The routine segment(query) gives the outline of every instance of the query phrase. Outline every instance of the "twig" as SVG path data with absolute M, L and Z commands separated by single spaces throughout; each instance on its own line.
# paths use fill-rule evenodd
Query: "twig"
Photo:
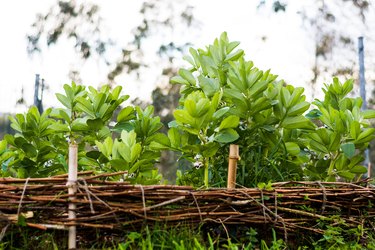
M 143 207 L 144 209 L 143 208 L 145 220 L 147 220 L 146 204 L 145 199 L 144 189 L 142 185 L 138 185 L 138 187 L 140 187 L 142 194 L 142 199 Z
M 23 200 L 27 185 L 28 184 L 29 178 L 27 178 L 24 185 L 22 193 L 18 207 L 17 214 L 17 216 L 19 216 L 22 203 L 22 199 Z
M 201 210 L 198 203 L 196 198 L 193 192 L 191 192 L 191 194 L 197 207 L 199 214 L 200 219 L 201 223 L 203 220 L 201 212 Z

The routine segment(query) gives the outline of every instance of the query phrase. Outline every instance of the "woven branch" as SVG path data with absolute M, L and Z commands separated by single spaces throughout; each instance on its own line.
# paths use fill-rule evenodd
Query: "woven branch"
M 75 220 L 68 220 L 68 211 L 69 197 L 66 185 L 67 179 L 66 175 L 62 175 L 48 178 L 32 178 L 26 179 L 0 178 L 0 226 L 3 228 L 10 223 L 17 223 L 18 215 L 25 217 L 28 226 L 40 229 L 65 229 L 69 226 L 74 225 L 84 228 L 92 228 L 120 230 L 140 227 L 146 222 L 165 222 L 172 225 L 183 221 L 195 224 L 203 222 L 213 222 L 221 224 L 266 225 L 271 226 L 286 234 L 301 231 L 309 231 L 313 233 L 323 233 L 322 229 L 314 228 L 317 219 L 325 220 L 334 215 L 339 215 L 346 223 L 348 227 L 362 225 L 373 222 L 375 218 L 375 188 L 366 186 L 366 183 L 355 183 L 291 182 L 275 183 L 270 191 L 253 188 L 196 190 L 187 186 L 161 185 L 145 186 L 133 185 L 123 182 L 104 181 L 99 179 L 114 175 L 91 176 L 91 172 L 80 173 L 80 178 L 77 184 L 78 190 L 76 198 L 71 201 L 77 204 L 76 212 L 77 216 Z

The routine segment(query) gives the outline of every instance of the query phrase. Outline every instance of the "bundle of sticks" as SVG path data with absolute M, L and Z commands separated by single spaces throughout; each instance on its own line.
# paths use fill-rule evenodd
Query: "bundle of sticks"
M 292 182 L 274 183 L 271 188 L 262 190 L 258 188 L 214 189 L 195 189 L 189 186 L 159 185 L 146 186 L 134 185 L 124 182 L 109 181 L 108 177 L 115 174 L 106 174 L 93 176 L 91 172 L 80 172 L 77 184 L 77 193 L 73 199 L 69 199 L 66 183 L 67 176 L 63 175 L 46 178 L 32 178 L 26 179 L 0 178 L 0 226 L 20 223 L 20 217 L 25 225 L 41 229 L 66 229 L 73 224 L 79 228 L 89 228 L 111 230 L 140 227 L 146 223 L 163 222 L 171 225 L 183 222 L 198 224 L 202 222 L 219 223 L 223 225 L 231 224 L 252 226 L 257 225 L 267 225 L 287 233 L 305 230 L 315 233 L 323 233 L 322 229 L 314 227 L 317 220 L 331 220 L 335 216 L 339 216 L 345 222 L 348 227 L 356 227 L 362 225 L 373 227 L 375 215 L 375 188 L 369 186 L 366 182 L 358 183 L 322 182 Z M 68 205 L 70 201 L 76 204 L 76 219 L 68 219 Z

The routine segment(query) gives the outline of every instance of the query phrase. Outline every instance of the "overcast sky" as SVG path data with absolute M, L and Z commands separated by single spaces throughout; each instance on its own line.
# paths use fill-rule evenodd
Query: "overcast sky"
M 224 31 L 227 31 L 230 39 L 239 41 L 246 54 L 246 58 L 254 61 L 256 66 L 265 70 L 271 68 L 272 72 L 296 86 L 304 86 L 312 76 L 311 66 L 313 62 L 313 58 L 311 38 L 302 27 L 302 21 L 297 12 L 301 6 L 300 1 L 294 1 L 289 5 L 287 14 L 281 13 L 276 15 L 268 10 L 256 10 L 258 1 L 241 0 L 221 1 L 195 1 L 190 1 L 195 7 L 193 14 L 199 23 L 199 28 L 191 37 L 193 46 L 201 47 L 210 43 Z M 69 83 L 68 72 L 72 65 L 81 69 L 81 76 L 84 84 L 97 86 L 105 82 L 107 70 L 103 64 L 95 60 L 84 62 L 78 60 L 72 48 L 72 44 L 67 41 L 51 47 L 40 56 L 29 57 L 26 52 L 26 35 L 29 31 L 37 13 L 45 13 L 55 1 L 39 0 L 14 0 L 3 2 L 0 11 L 0 28 L 1 32 L 0 47 L 0 112 L 25 112 L 26 106 L 15 106 L 16 101 L 21 97 L 21 88 L 25 88 L 25 97 L 28 105 L 32 104 L 35 73 L 41 74 L 49 86 L 44 102 L 45 106 L 57 106 L 53 93 L 62 92 L 62 84 Z M 114 40 L 120 44 L 128 42 L 131 29 L 139 22 L 138 10 L 141 2 L 136 0 L 120 1 L 109 0 L 100 2 L 101 12 L 104 22 L 105 32 Z M 148 100 L 157 76 L 161 69 L 154 65 L 140 83 L 127 76 L 120 77 L 117 82 L 124 87 L 124 92 L 133 96 Z M 361 29 L 353 30 L 353 38 L 361 34 Z M 374 43 L 371 41 L 364 45 L 375 47 Z M 262 36 L 267 36 L 266 41 L 262 40 Z M 302 1 L 306 4 L 314 1 Z

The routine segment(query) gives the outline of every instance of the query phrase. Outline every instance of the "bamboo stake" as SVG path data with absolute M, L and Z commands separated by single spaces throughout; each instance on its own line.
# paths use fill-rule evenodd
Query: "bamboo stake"
M 229 155 L 228 172 L 227 188 L 230 189 L 234 189 L 235 187 L 236 180 L 237 162 L 240 157 L 239 156 L 239 146 L 234 144 L 231 144 L 230 147 Z
M 69 146 L 69 168 L 67 185 L 68 187 L 69 200 L 71 201 L 76 198 L 75 197 L 77 190 L 77 154 L 78 150 L 77 149 L 77 145 L 73 143 L 72 142 Z M 69 228 L 68 249 L 76 249 L 76 227 L 75 225 L 73 226 L 69 226 Z M 68 207 L 69 208 L 68 213 L 68 217 L 71 221 L 76 219 L 76 204 L 71 202 Z

